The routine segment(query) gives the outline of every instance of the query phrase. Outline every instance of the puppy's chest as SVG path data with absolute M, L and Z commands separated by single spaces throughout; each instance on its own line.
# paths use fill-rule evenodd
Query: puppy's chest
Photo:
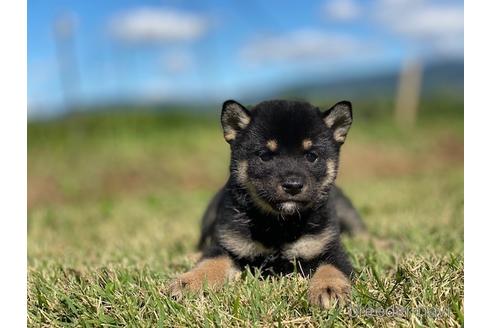
M 231 231 L 222 231 L 219 235 L 219 243 L 237 258 L 252 265 L 257 266 L 286 261 L 290 262 L 294 260 L 310 261 L 320 256 L 327 248 L 328 244 L 336 238 L 336 232 L 329 227 L 327 227 L 313 233 L 303 233 L 286 236 L 272 234 L 269 239 L 268 231 L 262 234 L 248 234 Z

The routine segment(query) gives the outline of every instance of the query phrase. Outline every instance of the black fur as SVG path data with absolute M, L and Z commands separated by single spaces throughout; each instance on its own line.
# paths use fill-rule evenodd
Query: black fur
M 295 262 L 299 271 L 310 275 L 321 264 L 333 264 L 349 277 L 352 273 L 352 267 L 339 239 L 340 230 L 358 232 L 365 229 L 361 219 L 349 200 L 334 183 L 338 166 L 340 148 L 344 141 L 352 120 L 351 103 L 341 102 L 324 112 L 306 102 L 274 100 L 261 103 L 249 110 L 234 101 L 224 102 L 221 118 L 225 136 L 231 148 L 230 176 L 226 184 L 213 198 L 202 220 L 202 232 L 199 244 L 205 258 L 228 254 L 240 268 L 248 266 L 259 268 L 265 273 L 288 273 L 293 271 Z M 306 235 L 316 236 L 324 231 L 330 231 L 332 236 L 315 257 L 291 259 L 285 256 L 285 245 L 290 245 Z M 222 241 L 224 233 L 240 237 L 270 251 L 254 256 L 243 256 Z M 294 182 L 303 187 L 294 193 L 285 188 L 286 184 Z M 269 140 L 274 140 L 277 147 L 273 151 L 265 146 Z M 302 148 L 305 140 L 312 141 L 311 149 Z M 328 161 L 332 162 L 331 173 L 327 165 Z

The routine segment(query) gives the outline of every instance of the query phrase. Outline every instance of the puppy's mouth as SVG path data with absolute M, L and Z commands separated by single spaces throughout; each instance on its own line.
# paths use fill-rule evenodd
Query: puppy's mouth
M 246 184 L 249 193 L 257 207 L 265 212 L 270 213 L 285 215 L 289 215 L 299 214 L 306 208 L 310 206 L 311 202 L 304 198 L 298 197 L 280 197 L 272 199 L 267 197 L 260 197 L 253 184 Z
M 299 213 L 307 204 L 307 202 L 301 201 L 288 200 L 286 201 L 281 201 L 276 204 L 276 206 L 278 210 L 281 214 L 290 215 L 294 215 L 292 214 Z

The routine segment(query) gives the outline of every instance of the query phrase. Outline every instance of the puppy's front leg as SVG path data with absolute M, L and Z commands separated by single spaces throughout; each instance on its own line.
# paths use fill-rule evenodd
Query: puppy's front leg
M 342 302 L 349 297 L 351 285 L 349 278 L 332 264 L 324 264 L 320 265 L 311 279 L 309 284 L 308 295 L 308 299 L 310 303 L 326 309 L 332 308 L 335 303 L 335 301 Z
M 217 256 L 209 258 L 205 258 L 199 261 L 193 269 L 177 277 L 169 286 L 169 294 L 176 299 L 180 299 L 182 296 L 184 291 L 199 292 L 206 285 L 211 288 L 216 289 L 220 287 L 228 281 L 239 277 L 239 271 L 230 257 L 226 255 Z

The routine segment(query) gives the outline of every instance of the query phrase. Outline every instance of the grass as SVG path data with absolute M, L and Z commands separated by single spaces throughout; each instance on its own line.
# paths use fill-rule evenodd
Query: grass
M 389 122 L 356 122 L 344 147 L 339 182 L 361 212 L 372 235 L 390 242 L 390 246 L 382 248 L 362 239 L 343 238 L 358 273 L 349 305 L 325 311 L 309 306 L 306 299 L 307 281 L 297 274 L 265 280 L 257 279 L 257 272 L 245 272 L 242 279 L 215 293 L 208 291 L 203 295 L 190 295 L 179 303 L 167 297 L 164 292 L 169 279 L 193 266 L 193 254 L 198 235 L 198 222 L 207 202 L 226 177 L 228 152 L 215 117 L 148 113 L 128 114 L 94 114 L 50 122 L 31 123 L 28 128 L 28 326 L 54 326 L 237 327 L 398 326 L 463 326 L 463 138 L 462 117 L 422 120 L 415 129 L 399 130 Z M 384 309 L 398 311 L 396 316 L 376 314 Z

